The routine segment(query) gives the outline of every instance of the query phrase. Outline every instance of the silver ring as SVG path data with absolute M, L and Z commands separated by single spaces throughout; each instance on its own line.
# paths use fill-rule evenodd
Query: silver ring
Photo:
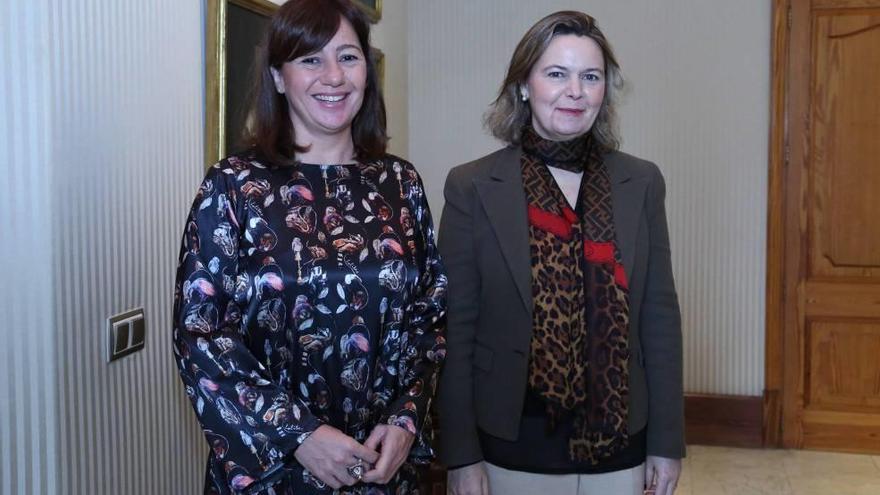
M 361 460 L 359 458 L 356 464 L 348 467 L 347 470 L 350 475 L 358 481 L 362 481 L 365 471 L 365 470 Z

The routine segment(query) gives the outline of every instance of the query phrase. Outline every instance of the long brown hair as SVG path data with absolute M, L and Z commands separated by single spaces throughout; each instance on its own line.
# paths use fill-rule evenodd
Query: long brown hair
M 357 159 L 370 159 L 384 155 L 387 144 L 385 104 L 379 89 L 377 71 L 369 45 L 370 24 L 362 12 L 349 0 L 289 0 L 281 6 L 270 22 L 257 64 L 256 75 L 251 92 L 248 123 L 244 130 L 243 143 L 252 148 L 263 158 L 275 164 L 291 164 L 296 153 L 307 151 L 307 147 L 297 145 L 286 98 L 277 92 L 270 68 L 279 70 L 284 63 L 320 50 L 336 35 L 343 18 L 351 24 L 357 36 L 367 64 L 367 78 L 362 105 L 352 123 L 352 135 Z
M 497 138 L 510 144 L 518 144 L 523 126 L 530 122 L 531 110 L 528 103 L 520 99 L 519 88 L 526 83 L 533 67 L 555 36 L 569 34 L 588 37 L 595 41 L 602 51 L 605 63 L 606 85 L 604 100 L 590 132 L 598 144 L 608 151 L 617 149 L 620 143 L 616 126 L 616 106 L 624 86 L 624 79 L 612 48 L 597 24 L 594 18 L 582 12 L 572 11 L 559 11 L 545 17 L 532 26 L 519 42 L 511 58 L 507 73 L 496 99 L 491 105 L 484 118 L 485 127 Z

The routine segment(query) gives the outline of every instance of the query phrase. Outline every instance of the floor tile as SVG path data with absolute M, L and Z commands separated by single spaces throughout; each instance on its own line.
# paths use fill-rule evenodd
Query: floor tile
M 853 475 L 812 476 L 793 476 L 789 480 L 794 491 L 797 495 L 880 495 L 880 477 Z
M 693 494 L 706 495 L 793 495 L 789 482 L 782 473 L 758 472 L 741 472 L 734 470 L 728 471 L 704 472 L 693 473 L 691 489 Z
M 815 476 L 834 477 L 846 475 L 851 476 L 880 476 L 877 466 L 871 456 L 865 455 L 799 450 L 792 450 L 783 460 L 783 466 L 787 475 L 792 478 L 804 476 Z
M 769 449 L 749 449 L 718 447 L 705 447 L 701 449 L 697 449 L 692 458 L 690 464 L 694 472 L 709 471 L 729 471 L 740 472 L 744 471 L 773 472 L 784 474 L 782 468 L 785 458 L 790 455 L 788 451 Z
M 705 446 L 688 446 L 688 456 L 683 462 L 683 470 L 676 495 L 880 495 L 880 456 L 798 450 L 764 449 L 747 449 Z
M 715 494 L 726 495 L 790 495 L 792 491 L 782 466 L 786 451 L 766 449 L 749 449 L 701 446 L 689 446 L 689 476 L 686 486 L 693 495 L 711 495 Z

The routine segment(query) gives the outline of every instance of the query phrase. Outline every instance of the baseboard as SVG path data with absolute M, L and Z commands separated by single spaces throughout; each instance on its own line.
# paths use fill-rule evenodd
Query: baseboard
M 691 444 L 756 448 L 762 447 L 763 400 L 762 396 L 740 396 L 718 395 L 685 394 L 685 415 L 686 443 Z
M 779 390 L 775 390 L 765 389 L 764 393 L 763 410 L 763 446 L 769 448 L 780 448 L 783 446 L 782 439 L 782 412 L 781 395 Z

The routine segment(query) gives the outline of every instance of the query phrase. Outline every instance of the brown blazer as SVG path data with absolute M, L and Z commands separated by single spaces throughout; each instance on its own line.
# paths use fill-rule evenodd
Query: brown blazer
M 447 355 L 440 382 L 438 405 L 440 420 L 439 457 L 447 466 L 459 466 L 483 459 L 476 428 L 503 439 L 516 440 L 526 390 L 528 357 L 532 330 L 531 270 L 525 193 L 522 185 L 519 147 L 508 147 L 449 171 L 444 190 L 445 202 L 439 233 L 439 246 L 449 278 L 448 301 Z M 629 432 L 636 432 L 647 426 L 647 454 L 678 459 L 684 456 L 683 425 L 682 350 L 679 307 L 673 279 L 665 206 L 665 183 L 657 165 L 621 152 L 611 152 L 605 156 L 611 180 L 615 230 L 630 288 L 630 383 Z

